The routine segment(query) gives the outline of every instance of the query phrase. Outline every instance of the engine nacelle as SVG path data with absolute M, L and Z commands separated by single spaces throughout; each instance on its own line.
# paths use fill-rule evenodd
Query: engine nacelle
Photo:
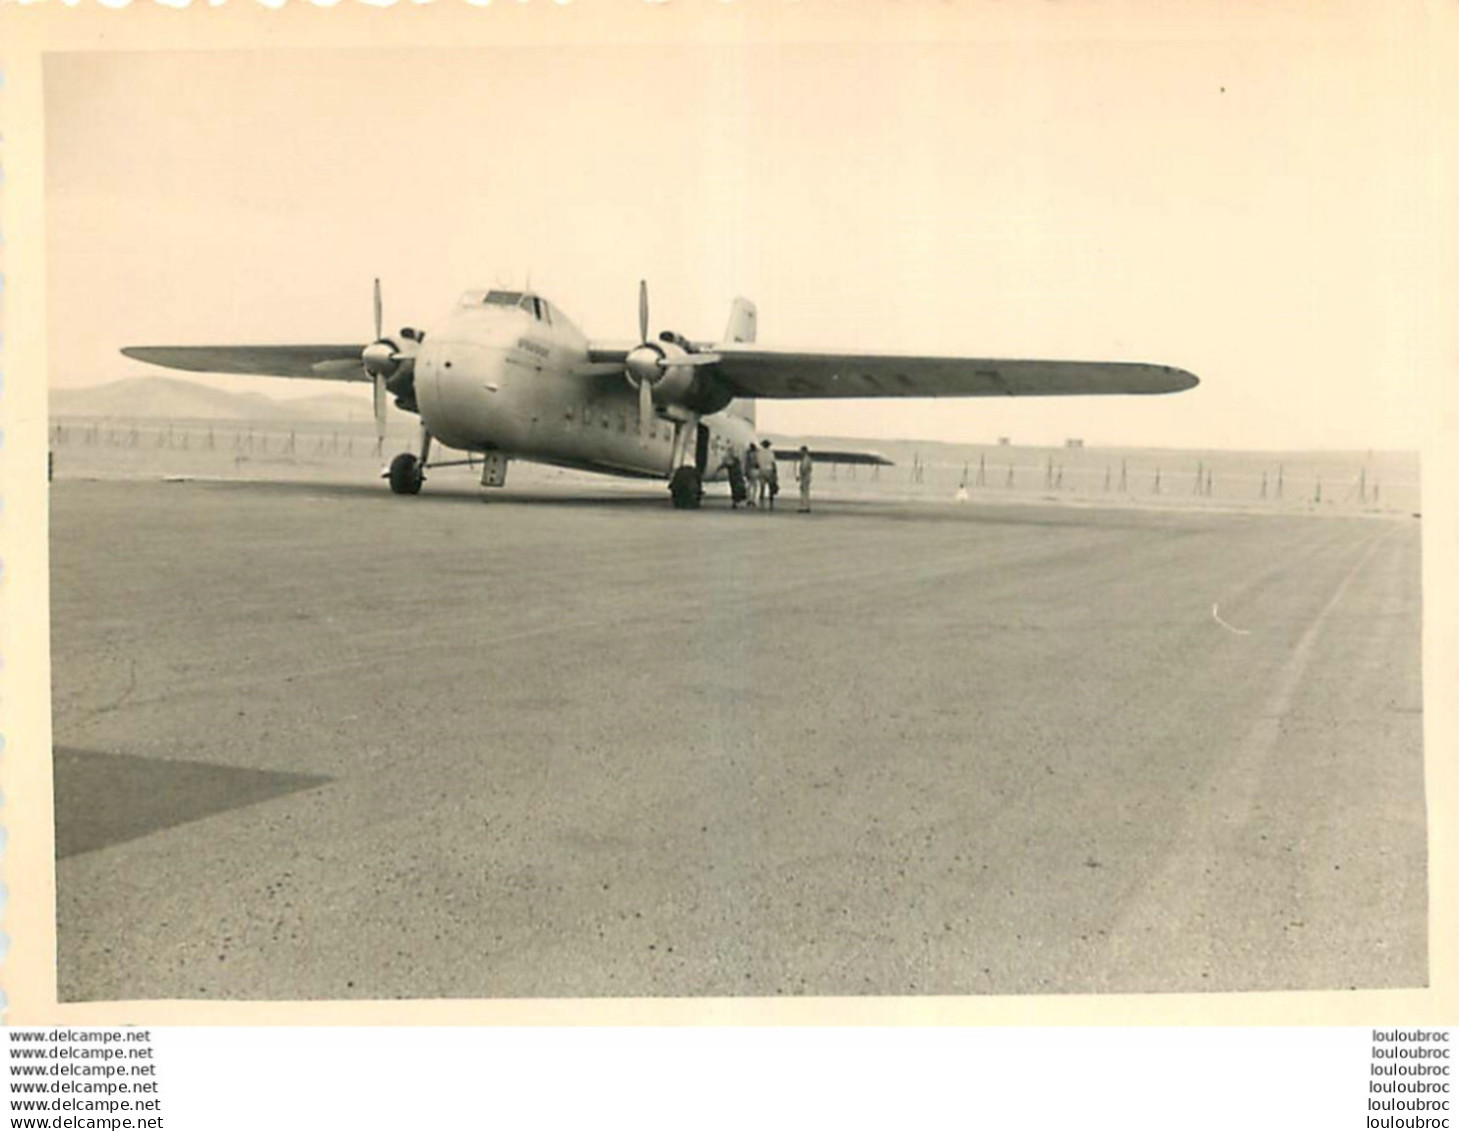
M 388 338 L 381 338 L 366 347 L 361 356 L 362 366 L 371 377 L 383 378 L 386 389 L 395 399 L 398 406 L 409 411 L 416 411 L 414 392 L 414 366 L 422 335 L 414 329 L 407 327 L 402 329 L 400 343 Z
M 664 335 L 659 341 L 646 342 L 629 352 L 625 359 L 625 368 L 631 382 L 638 386 L 647 385 L 650 389 L 654 405 L 663 408 L 679 406 L 700 414 L 717 412 L 727 406 L 733 395 L 714 378 L 710 366 L 694 364 L 693 354 L 677 341 Z

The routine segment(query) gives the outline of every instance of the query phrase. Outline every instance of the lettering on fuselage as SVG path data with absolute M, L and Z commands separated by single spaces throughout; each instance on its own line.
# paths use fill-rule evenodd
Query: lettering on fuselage
M 516 343 L 518 348 L 531 353 L 545 360 L 549 356 L 550 352 L 549 348 L 545 345 L 530 338 L 519 338 Z

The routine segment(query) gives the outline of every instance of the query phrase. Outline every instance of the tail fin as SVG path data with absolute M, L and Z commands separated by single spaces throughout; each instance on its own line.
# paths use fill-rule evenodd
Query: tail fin
M 730 316 L 723 340 L 727 343 L 752 343 L 756 340 L 757 314 L 755 304 L 742 297 L 737 297 L 733 302 Z
M 744 297 L 737 297 L 733 303 L 724 338 L 725 343 L 752 343 L 756 340 L 757 320 L 757 313 L 755 305 Z M 755 401 L 751 399 L 738 399 L 730 403 L 726 411 L 747 421 L 753 426 L 755 422 Z

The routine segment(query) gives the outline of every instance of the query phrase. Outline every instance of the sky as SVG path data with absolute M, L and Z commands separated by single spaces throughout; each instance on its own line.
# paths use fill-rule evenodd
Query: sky
M 1440 114 L 1420 6 L 1270 5 L 1193 24 L 1147 22 L 1121 34 L 1086 22 L 1050 36 L 1005 24 L 896 41 L 860 36 L 514 44 L 488 48 L 52 54 L 45 65 L 49 342 L 52 385 L 71 387 L 159 371 L 118 357 L 122 345 L 369 340 L 372 278 L 382 277 L 388 326 L 428 326 L 468 287 L 531 284 L 599 341 L 634 338 L 638 279 L 649 280 L 653 326 L 713 339 L 737 294 L 756 301 L 763 344 L 915 353 L 1146 361 L 1181 366 L 1202 378 L 1198 390 L 1170 397 L 761 403 L 761 428 L 788 433 L 986 442 L 992 440 L 1243 449 L 1414 448 L 1423 436 L 1440 375 L 1440 193 L 1433 169 Z M 217 378 L 215 383 L 285 395 L 320 392 L 317 384 Z

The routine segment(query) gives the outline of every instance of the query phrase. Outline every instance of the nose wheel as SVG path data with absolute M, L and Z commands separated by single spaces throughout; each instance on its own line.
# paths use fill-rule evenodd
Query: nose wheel
M 396 455 L 389 466 L 388 477 L 391 490 L 396 494 L 413 495 L 420 493 L 424 480 L 424 475 L 418 457 L 413 453 L 405 452 Z
M 394 457 L 386 473 L 392 492 L 405 495 L 415 495 L 420 493 L 425 478 L 424 471 L 430 456 L 433 438 L 423 422 L 420 429 L 420 456 L 410 452 L 403 452 Z

